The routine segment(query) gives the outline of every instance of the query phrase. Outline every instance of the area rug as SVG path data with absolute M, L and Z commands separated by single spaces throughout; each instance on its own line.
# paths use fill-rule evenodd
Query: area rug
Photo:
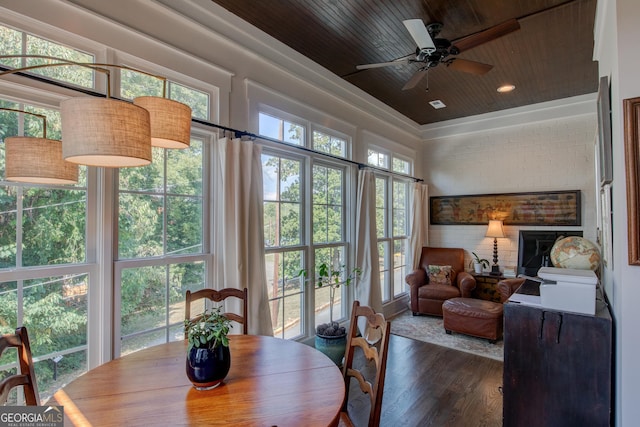
M 488 340 L 464 335 L 453 332 L 451 335 L 447 335 L 443 326 L 443 319 L 431 316 L 413 316 L 411 311 L 405 311 L 391 319 L 391 333 L 397 335 L 450 348 L 502 361 L 503 359 L 503 341 L 499 340 L 496 344 L 489 343 Z

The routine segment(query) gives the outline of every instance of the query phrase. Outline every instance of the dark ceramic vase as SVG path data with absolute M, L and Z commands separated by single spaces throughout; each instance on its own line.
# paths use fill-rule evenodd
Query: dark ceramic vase
M 213 349 L 192 347 L 187 354 L 186 369 L 187 376 L 197 390 L 207 390 L 218 386 L 223 380 L 229 372 L 231 361 L 229 347 L 219 345 Z
M 347 339 L 346 335 L 336 336 L 325 336 L 316 334 L 315 339 L 315 348 L 326 355 L 338 366 L 342 366 L 342 362 L 345 355 L 346 343 Z

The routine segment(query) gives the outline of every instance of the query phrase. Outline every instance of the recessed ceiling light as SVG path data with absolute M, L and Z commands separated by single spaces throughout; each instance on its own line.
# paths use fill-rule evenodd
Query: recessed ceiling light
M 497 88 L 497 91 L 500 93 L 504 93 L 512 91 L 515 89 L 515 85 L 510 84 L 506 84 Z
M 428 103 L 435 109 L 439 109 L 444 108 L 447 106 L 440 100 L 433 100 Z

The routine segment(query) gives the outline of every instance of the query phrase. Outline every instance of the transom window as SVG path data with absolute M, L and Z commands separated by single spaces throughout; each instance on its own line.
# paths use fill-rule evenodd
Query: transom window
M 346 157 L 347 141 L 343 138 L 336 137 L 329 134 L 318 131 L 313 131 L 313 149 L 325 153 L 340 157 Z
M 0 55 L 45 55 L 80 63 L 95 63 L 94 55 L 50 41 L 34 35 L 5 26 L 0 25 Z M 57 66 L 33 69 L 28 72 L 86 88 L 95 88 L 94 71 L 88 67 L 68 66 Z M 55 63 L 55 61 L 39 58 L 9 58 L 0 60 L 1 64 L 14 68 L 18 68 L 47 63 Z
M 368 153 L 367 161 L 370 165 L 386 169 L 389 167 L 389 156 L 386 154 L 370 149 L 369 148 Z
M 260 135 L 268 137 L 292 144 L 299 145 L 305 145 L 305 127 L 299 124 L 283 119 L 278 118 L 266 113 L 260 112 L 259 115 L 259 131 Z
M 162 96 L 164 81 L 161 79 L 132 70 L 121 69 L 121 77 L 120 94 L 122 98 L 131 100 L 139 96 Z M 209 120 L 210 116 L 210 95 L 203 91 L 168 80 L 166 97 L 181 102 L 192 108 L 192 117 Z

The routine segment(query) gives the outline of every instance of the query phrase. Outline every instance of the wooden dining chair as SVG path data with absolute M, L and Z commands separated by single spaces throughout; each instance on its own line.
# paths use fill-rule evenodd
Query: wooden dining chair
M 348 408 L 349 393 L 351 378 L 355 378 L 359 384 L 359 390 L 369 396 L 370 406 L 368 427 L 379 427 L 386 368 L 390 329 L 391 323 L 387 322 L 381 313 L 376 313 L 372 308 L 360 305 L 359 301 L 354 301 L 352 309 L 350 328 L 348 338 L 343 369 L 346 390 L 345 397 L 341 411 L 339 426 L 350 426 L 354 425 L 349 415 Z M 361 368 L 354 367 L 354 356 L 356 348 L 360 348 L 365 359 Z M 358 319 L 367 319 L 363 337 L 359 335 Z M 375 372 L 371 374 L 371 368 L 375 368 Z
M 187 290 L 185 300 L 185 320 L 192 319 L 191 315 L 191 303 L 201 299 L 208 299 L 215 302 L 220 302 L 229 297 L 235 297 L 242 300 L 242 307 L 243 305 L 242 315 L 235 313 L 223 313 L 229 320 L 237 322 L 243 326 L 243 334 L 248 334 L 248 311 L 247 307 L 248 295 L 248 291 L 246 287 L 244 289 L 230 288 L 224 288 L 218 291 L 213 289 L 207 288 L 196 291 L 192 293 L 190 290 Z M 193 319 L 199 319 L 202 315 L 197 315 Z M 185 340 L 187 336 L 185 332 Z
M 36 381 L 33 362 L 28 335 L 26 327 L 17 327 L 15 334 L 8 334 L 0 336 L 0 356 L 8 348 L 17 348 L 20 369 L 18 373 L 5 377 L 0 383 L 0 404 L 6 403 L 10 392 L 14 387 L 23 386 L 26 404 L 33 406 L 40 406 L 40 401 Z

